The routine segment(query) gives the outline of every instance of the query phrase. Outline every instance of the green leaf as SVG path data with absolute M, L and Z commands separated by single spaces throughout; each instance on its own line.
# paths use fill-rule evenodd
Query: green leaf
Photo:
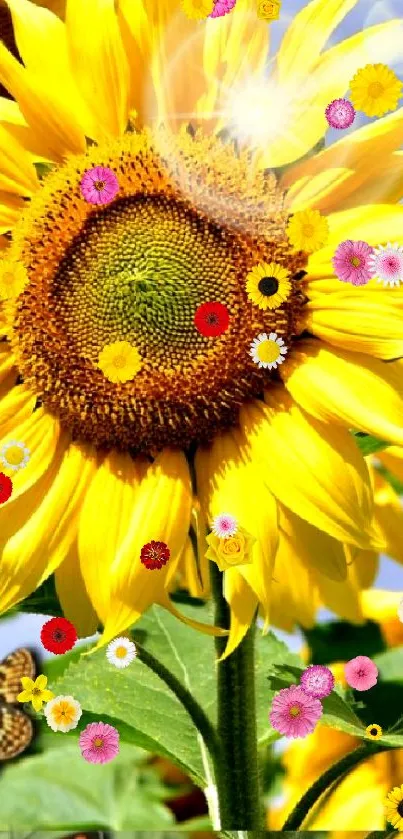
M 123 670 L 118 670 L 106 660 L 104 649 L 70 664 L 59 680 L 50 683 L 54 692 L 74 695 L 86 711 L 99 716 L 106 715 L 114 720 L 118 729 L 123 722 L 125 726 L 124 738 L 153 753 L 169 758 L 178 764 L 202 788 L 207 785 L 208 762 L 206 748 L 186 711 L 173 693 L 159 677 L 138 660 Z M 188 689 L 210 717 L 215 719 L 215 653 L 212 639 L 185 626 L 168 612 L 158 607 L 154 607 L 140 620 L 132 634 L 150 653 L 164 664 Z M 182 610 L 190 617 L 208 622 L 209 614 L 207 607 L 187 607 Z
M 144 765 L 144 755 L 131 746 L 121 744 L 120 754 L 110 763 L 93 766 L 82 758 L 77 739 L 64 742 L 65 735 L 59 734 L 60 746 L 43 754 L 21 759 L 13 765 L 5 766 L 1 778 L 0 830 L 62 830 L 66 832 L 102 829 L 119 830 L 137 829 L 142 830 L 163 829 L 172 825 L 174 820 L 170 811 L 162 803 L 163 789 L 153 772 Z
M 34 164 L 37 174 L 38 178 L 41 180 L 54 169 L 56 164 L 49 162 L 39 161 L 35 161 Z
M 388 447 L 390 443 L 383 441 L 377 439 L 377 438 L 363 432 L 353 431 L 353 435 L 363 455 L 366 456 L 382 450 Z

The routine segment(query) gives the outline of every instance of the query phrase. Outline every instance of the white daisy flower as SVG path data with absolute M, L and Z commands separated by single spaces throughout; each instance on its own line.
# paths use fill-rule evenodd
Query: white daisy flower
M 399 603 L 397 611 L 398 616 L 400 621 L 403 623 L 403 596 Z
M 369 268 L 372 272 L 373 278 L 378 280 L 378 282 L 383 282 L 385 286 L 398 286 L 403 280 L 403 247 L 395 243 L 393 244 L 389 243 L 385 246 L 380 246 L 374 249 L 369 261 Z
M 212 524 L 212 532 L 220 538 L 224 539 L 235 535 L 237 531 L 238 527 L 238 523 L 235 517 L 226 513 L 216 516 Z
M 106 655 L 109 662 L 119 669 L 127 667 L 133 660 L 136 656 L 137 652 L 135 644 L 126 637 L 121 636 L 115 639 L 107 646 Z
M 28 463 L 30 459 L 30 451 L 25 445 L 25 444 L 19 441 L 11 440 L 3 445 L 0 451 L 0 463 L 6 468 L 15 472 L 25 467 Z
M 261 333 L 251 344 L 250 354 L 259 368 L 276 369 L 279 364 L 283 363 L 285 354 L 287 353 L 287 349 L 282 338 L 277 337 L 277 333 Z
M 53 731 L 66 733 L 76 727 L 82 714 L 82 710 L 79 702 L 70 696 L 60 696 L 55 697 L 46 703 L 44 710 L 45 717 L 49 726 Z

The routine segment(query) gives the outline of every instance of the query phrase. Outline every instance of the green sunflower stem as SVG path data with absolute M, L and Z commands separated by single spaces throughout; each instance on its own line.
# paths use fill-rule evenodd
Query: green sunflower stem
M 317 802 L 323 793 L 329 790 L 334 783 L 340 780 L 360 763 L 375 754 L 392 749 L 393 747 L 371 743 L 363 743 L 353 751 L 349 753 L 340 760 L 334 764 L 315 781 L 313 785 L 307 790 L 288 817 L 282 828 L 282 832 L 292 831 L 296 831 L 300 830 L 306 817 L 312 808 Z
M 220 807 L 222 829 L 227 830 L 254 832 L 259 836 L 262 826 L 262 807 L 260 795 L 258 752 L 256 725 L 254 651 L 255 628 L 252 626 L 242 642 L 230 656 L 217 664 L 218 719 L 217 724 L 223 752 L 224 766 L 219 766 L 216 777 Z M 230 621 L 230 611 L 223 594 L 223 576 L 213 562 L 211 568 L 213 593 L 215 604 L 215 625 L 229 629 Z M 215 638 L 217 654 L 221 657 L 227 642 L 226 638 Z

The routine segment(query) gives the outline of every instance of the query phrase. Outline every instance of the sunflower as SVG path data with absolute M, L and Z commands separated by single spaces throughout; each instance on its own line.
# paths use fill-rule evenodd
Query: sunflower
M 82 635 L 91 633 L 100 620 L 104 627 L 100 645 L 121 634 L 155 601 L 173 610 L 168 591 L 182 566 L 192 586 L 196 573 L 188 532 L 197 518 L 202 589 L 209 590 L 204 529 L 227 509 L 254 540 L 251 563 L 225 570 L 224 592 L 232 611 L 227 655 L 240 643 L 259 605 L 269 622 L 274 585 L 283 586 L 282 570 L 304 544 L 303 565 L 341 612 L 368 572 L 358 568 L 359 558 L 384 546 L 372 521 L 373 490 L 367 465 L 348 429 L 357 428 L 402 446 L 402 384 L 387 360 L 403 355 L 402 292 L 370 283 L 363 289 L 342 288 L 333 275 L 331 259 L 337 245 L 348 237 L 374 244 L 402 240 L 403 210 L 397 188 L 386 175 L 401 165 L 402 111 L 359 130 L 317 154 L 310 153 L 326 133 L 325 104 L 343 95 L 369 43 L 381 58 L 401 55 L 400 21 L 379 25 L 321 52 L 353 0 L 314 0 L 295 18 L 276 55 L 273 77 L 266 79 L 268 26 L 257 18 L 252 0 L 238 0 L 236 13 L 206 22 L 188 20 L 178 0 L 133 3 L 129 0 L 68 0 L 65 21 L 26 0 L 8 0 L 22 65 L 0 43 L 0 80 L 16 101 L 0 99 L 0 229 L 8 261 L 25 267 L 29 280 L 19 298 L 8 300 L 1 315 L 0 448 L 11 439 L 23 440 L 32 455 L 27 468 L 15 473 L 12 496 L 0 509 L 1 558 L 0 609 L 4 612 L 22 600 L 53 573 L 64 613 Z M 280 264 L 291 279 L 291 292 L 279 310 L 260 310 L 248 299 L 244 279 L 257 263 Z M 330 241 L 311 256 L 293 247 L 286 234 L 290 216 L 308 209 L 325 213 Z M 143 363 L 133 381 L 109 382 L 97 365 L 102 348 L 121 340 L 137 348 Z M 114 172 L 120 190 L 107 205 L 85 201 L 80 186 L 84 174 L 97 166 Z M 253 339 L 274 333 L 287 349 L 286 360 L 273 372 L 254 363 L 249 351 Z M 228 328 L 211 338 L 195 328 L 195 313 L 205 303 L 219 303 L 229 311 Z M 140 560 L 142 546 L 154 541 L 168 545 L 169 561 L 151 572 Z M 316 40 L 307 42 L 306 31 L 312 21 Z
M 388 823 L 389 822 L 399 831 L 403 831 L 403 784 L 398 787 L 394 787 L 388 794 L 385 801 L 385 812 Z
M 367 726 L 366 730 L 366 734 L 368 738 L 375 740 L 379 739 L 382 737 L 383 733 L 382 727 L 374 723 Z
M 285 268 L 277 263 L 260 263 L 252 268 L 246 278 L 246 288 L 250 301 L 263 310 L 278 308 L 282 303 L 286 301 L 290 294 L 292 289 L 292 285 Z

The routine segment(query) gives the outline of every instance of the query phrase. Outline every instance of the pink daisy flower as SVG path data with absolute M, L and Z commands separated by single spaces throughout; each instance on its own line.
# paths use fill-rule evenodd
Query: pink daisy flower
M 365 284 L 371 279 L 373 275 L 370 268 L 370 258 L 374 250 L 365 242 L 360 240 L 356 241 L 348 240 L 344 240 L 337 248 L 332 260 L 335 273 L 338 278 L 343 282 L 348 282 L 355 286 L 360 286 Z
M 380 246 L 374 249 L 370 261 L 370 266 L 372 273 L 372 277 L 378 279 L 378 282 L 383 282 L 385 286 L 395 286 L 400 284 L 403 280 L 403 247 L 396 244 L 389 243 L 385 246 Z
M 82 754 L 85 760 L 91 763 L 106 763 L 114 759 L 119 752 L 119 733 L 115 728 L 108 724 L 101 722 L 89 723 L 81 733 L 79 739 L 79 743 Z
M 272 727 L 277 731 L 285 736 L 295 738 L 304 737 L 312 732 L 322 714 L 322 706 L 319 700 L 309 695 L 299 686 L 294 685 L 288 688 L 280 690 L 275 696 L 273 700 L 269 717 Z
M 216 0 L 213 10 L 209 16 L 211 18 L 215 18 L 223 16 L 229 13 L 235 6 L 236 0 Z
M 316 698 L 323 698 L 327 696 L 332 692 L 334 685 L 334 676 L 328 667 L 321 665 L 310 665 L 302 674 L 300 681 L 300 685 L 307 694 Z
M 236 519 L 232 515 L 224 513 L 216 517 L 213 522 L 212 527 L 212 532 L 220 538 L 227 538 L 235 535 L 238 528 L 238 524 Z
M 326 108 L 325 115 L 329 125 L 336 129 L 345 129 L 351 126 L 355 117 L 355 110 L 351 103 L 347 99 L 341 98 L 332 101 Z
M 366 656 L 357 656 L 344 665 L 345 675 L 348 685 L 359 691 L 364 691 L 370 689 L 377 683 L 378 669 L 371 659 Z
M 80 183 L 81 192 L 83 197 L 88 203 L 95 204 L 106 204 L 113 200 L 119 189 L 119 184 L 115 173 L 110 169 L 106 167 L 94 167 L 84 173 Z

